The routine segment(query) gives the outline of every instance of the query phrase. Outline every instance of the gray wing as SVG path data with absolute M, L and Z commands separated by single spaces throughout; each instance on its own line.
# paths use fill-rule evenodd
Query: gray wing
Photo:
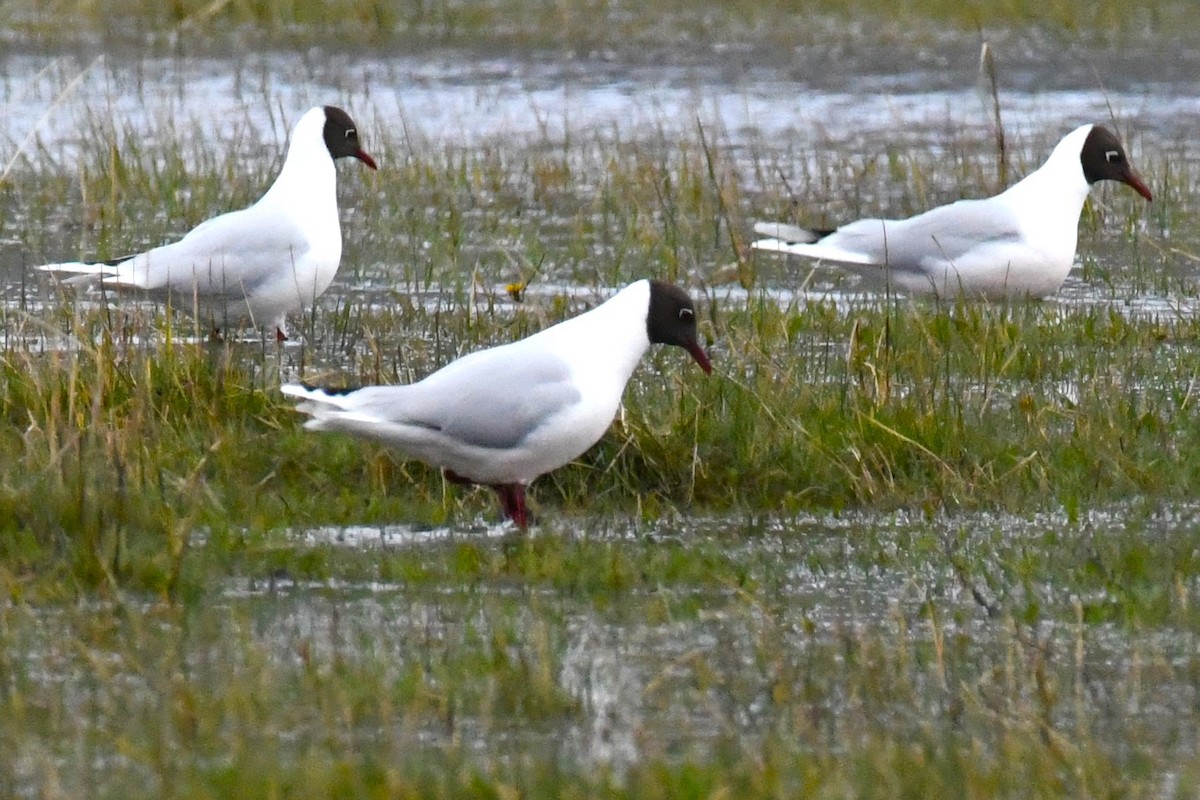
M 177 242 L 155 248 L 119 264 L 116 269 L 115 283 L 150 290 L 190 292 L 194 284 L 205 297 L 240 299 L 302 258 L 309 248 L 308 239 L 303 230 L 285 217 L 263 215 L 254 206 L 213 218 L 201 224 Z
M 873 262 L 901 269 L 910 268 L 917 269 L 932 262 L 957 262 L 972 250 L 982 246 L 1019 241 L 1021 233 L 1017 219 L 1007 206 L 986 200 L 964 200 L 937 208 L 908 219 L 896 221 L 872 219 L 860 220 L 842 227 L 818 243 L 820 247 L 829 246 L 869 256 Z
M 463 357 L 418 383 L 401 387 L 368 387 L 354 393 L 354 403 L 343 403 L 343 408 L 377 417 L 390 423 L 434 430 L 470 446 L 492 449 L 504 449 L 517 446 L 549 420 L 579 402 L 582 397 L 566 362 L 556 356 L 537 354 L 502 346 Z

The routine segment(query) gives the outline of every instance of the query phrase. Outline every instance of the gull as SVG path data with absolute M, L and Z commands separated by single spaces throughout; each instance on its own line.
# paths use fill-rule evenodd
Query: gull
M 1150 190 L 1133 169 L 1119 140 L 1107 128 L 1089 123 L 1064 136 L 1041 167 L 1005 191 L 991 198 L 960 200 L 903 220 L 862 219 L 829 231 L 811 230 L 783 223 L 756 223 L 755 232 L 766 237 L 752 243 L 755 249 L 797 255 L 836 263 L 864 276 L 879 278 L 895 289 L 915 294 L 979 296 L 991 299 L 1010 297 L 1045 297 L 1057 291 L 1074 264 L 1079 217 L 1092 184 L 1105 179 L 1127 184 L 1147 200 L 1153 199 Z
M 282 170 L 268 191 L 250 207 L 208 219 L 179 240 L 142 253 L 97 263 L 71 262 L 40 266 L 40 270 L 71 276 L 66 282 L 141 294 L 193 312 L 216 332 L 248 321 L 255 326 L 272 326 L 279 341 L 286 340 L 286 313 L 309 307 L 330 286 L 339 266 L 342 243 L 336 196 L 335 159 L 352 156 L 374 170 L 377 164 L 360 146 L 357 126 L 344 110 L 330 105 L 308 110 L 296 123 Z
M 579 457 L 601 438 L 615 417 L 625 387 L 639 361 L 652 342 L 684 347 L 706 373 L 711 373 L 710 358 L 698 342 L 695 308 L 686 291 L 658 280 L 638 280 L 593 309 L 519 341 L 465 355 L 418 382 L 409 385 L 371 386 L 350 390 L 331 390 L 297 383 L 281 386 L 283 394 L 302 399 L 296 409 L 310 416 L 306 429 L 344 432 L 382 442 L 442 470 L 451 482 L 486 485 L 496 490 L 504 514 L 524 530 L 529 524 L 524 490 L 534 479 Z

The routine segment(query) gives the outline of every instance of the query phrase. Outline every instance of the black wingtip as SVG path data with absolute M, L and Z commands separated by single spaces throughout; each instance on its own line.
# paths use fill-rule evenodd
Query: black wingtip
M 331 396 L 337 396 L 350 394 L 364 387 L 360 385 L 351 385 L 335 387 L 312 384 L 302 380 L 299 385 L 308 391 L 318 391 Z

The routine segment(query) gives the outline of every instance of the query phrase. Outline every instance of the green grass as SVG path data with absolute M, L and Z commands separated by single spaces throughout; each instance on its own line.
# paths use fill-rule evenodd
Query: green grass
M 534 500 L 546 521 L 634 513 L 653 519 L 674 508 L 708 513 L 911 508 L 933 510 L 1083 508 L 1125 497 L 1174 502 L 1189 499 L 1198 467 L 1185 443 L 1200 434 L 1192 411 L 1195 321 L 1132 321 L 1109 309 L 1044 305 L 924 307 L 901 304 L 842 315 L 823 303 L 788 310 L 760 301 L 750 309 L 720 308 L 714 334 L 718 375 L 707 379 L 677 352 L 658 352 L 627 393 L 625 417 L 581 460 L 536 482 Z M 174 342 L 157 346 L 114 341 L 98 320 L 99 344 L 61 352 L 10 351 L 4 359 L 3 411 L 10 424 L 0 443 L 11 472 L 1 494 L 5 563 L 35 579 L 46 565 L 69 570 L 83 589 L 109 580 L 164 592 L 172 589 L 189 532 L 202 529 L 225 540 L 264 536 L 289 526 L 403 521 L 436 523 L 495 512 L 488 492 L 448 488 L 435 471 L 347 437 L 308 434 L 276 387 L 293 351 Z M 458 337 L 495 341 L 550 322 L 483 314 L 470 318 L 453 309 L 404 315 L 404 333 L 427 347 L 397 347 L 376 362 L 370 348 L 345 372 L 351 381 L 391 381 L 430 369 L 412 362 L 440 350 L 427 342 L 439 325 L 441 361 L 469 346 Z M 382 324 L 360 316 L 364 328 Z
M 1197 578 L 1195 344 L 1196 162 L 1188 152 L 1134 152 L 1157 197 L 1151 207 L 1124 190 L 1104 190 L 1079 227 L 1089 301 L 997 304 L 890 301 L 846 292 L 778 302 L 768 293 L 806 286 L 806 267 L 743 253 L 753 219 L 902 213 L 995 189 L 995 156 L 985 143 L 948 133 L 938 147 L 801 150 L 783 141 L 734 146 L 718 130 L 634 140 L 615 135 L 505 141 L 460 151 L 368 129 L 381 171 L 339 170 L 345 217 L 342 283 L 294 326 L 306 344 L 196 343 L 191 322 L 133 302 L 100 309 L 19 268 L 87 253 L 110 257 L 157 243 L 259 195 L 277 164 L 249 157 L 257 144 L 247 133 L 214 141 L 169 118 L 158 131 L 132 131 L 95 110 L 77 164 L 53 151 L 17 161 L 0 194 L 0 260 L 11 280 L 0 336 L 0 795 L 60 797 L 664 797 L 1189 796 L 1196 791 Z M 463 353 L 535 332 L 582 309 L 555 286 L 612 287 L 649 274 L 692 286 L 718 371 L 707 378 L 678 350 L 654 350 L 627 391 L 624 415 L 586 456 L 534 484 L 535 532 L 497 535 L 491 492 L 446 485 L 436 471 L 355 439 L 308 433 L 277 385 L 298 378 L 377 383 L 412 381 Z M 378 526 L 394 536 L 386 545 L 341 545 L 312 533 L 323 526 Z M 213 19 L 289 20 L 305 8 L 232 3 Z M 1014 172 L 1024 174 L 1053 144 L 1047 139 L 1014 141 Z M 726 299 L 718 270 L 750 289 L 749 301 Z M 486 22 L 508 6 L 455 7 Z M 531 284 L 523 304 L 503 292 L 514 280 Z M 827 271 L 812 278 L 819 290 L 846 286 Z M 1144 308 L 1162 296 L 1185 310 Z

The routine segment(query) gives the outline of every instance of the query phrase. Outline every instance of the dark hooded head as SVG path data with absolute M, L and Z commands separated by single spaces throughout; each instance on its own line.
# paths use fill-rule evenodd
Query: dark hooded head
M 650 299 L 646 325 L 648 337 L 651 342 L 678 346 L 687 350 L 706 373 L 711 373 L 711 363 L 707 354 L 700 345 L 698 341 L 696 312 L 690 297 L 679 287 L 656 280 L 650 280 Z
M 361 148 L 356 125 L 349 115 L 342 109 L 332 106 L 324 106 L 326 118 L 323 133 L 324 142 L 332 158 L 354 157 L 373 169 L 377 168 L 375 161 Z
M 1084 143 L 1080 157 L 1084 175 L 1090 185 L 1102 180 L 1112 180 L 1127 184 L 1147 200 L 1152 200 L 1152 195 L 1149 189 L 1132 168 L 1121 144 L 1114 134 L 1104 127 L 1097 125 L 1092 128 Z

